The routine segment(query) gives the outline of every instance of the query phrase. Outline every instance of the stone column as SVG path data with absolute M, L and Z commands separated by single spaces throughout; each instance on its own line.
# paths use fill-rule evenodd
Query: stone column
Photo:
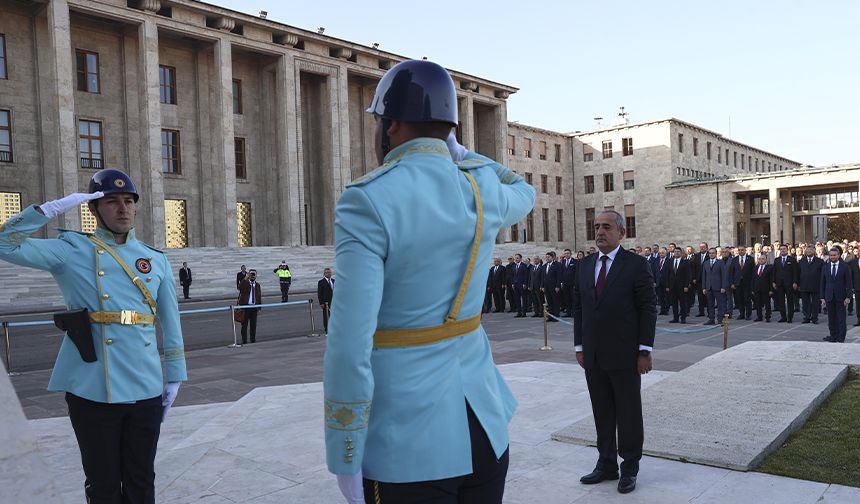
M 145 222 L 138 223 L 138 227 L 144 227 L 144 236 L 157 248 L 163 248 L 166 242 L 165 225 L 164 192 L 162 170 L 161 147 L 161 111 L 159 81 L 159 50 L 157 26 L 153 20 L 145 19 L 138 27 L 139 81 L 140 126 L 138 134 L 140 138 L 141 170 L 140 190 L 142 203 L 147 210 Z
M 214 153 L 213 166 L 213 183 L 215 187 L 213 204 L 216 215 L 216 228 L 215 237 L 219 246 L 238 247 L 238 236 L 236 208 L 236 191 L 232 83 L 232 50 L 230 41 L 225 37 L 221 37 L 214 43 L 214 64 L 217 78 L 215 86 L 215 98 L 212 136 Z
M 463 110 L 458 112 L 461 118 L 462 116 L 462 128 L 461 137 L 464 148 L 465 147 L 469 150 L 474 150 L 476 145 L 475 136 L 475 131 L 473 105 L 472 97 L 470 95 L 462 96 L 463 100 Z
M 352 180 L 351 169 L 351 161 L 349 115 L 349 103 L 348 74 L 346 65 L 340 65 L 332 86 L 332 141 L 333 147 L 332 158 L 335 162 L 333 164 L 333 185 L 332 192 L 334 205 L 345 188 L 346 184 Z M 331 228 L 327 234 L 332 236 L 331 241 L 333 245 L 333 218 Z
M 790 242 L 794 243 L 793 230 L 794 222 L 791 205 L 792 199 L 792 190 L 786 190 L 781 193 L 780 202 L 780 212 L 783 217 L 782 228 L 782 235 L 784 240 Z
M 768 197 L 769 201 L 770 225 L 770 242 L 772 243 L 777 240 L 781 242 L 779 217 L 780 215 L 780 208 L 779 191 L 776 187 L 769 188 L 769 193 Z
M 72 57 L 69 8 L 66 0 L 53 0 L 47 4 L 47 16 L 50 44 L 52 55 L 51 69 L 54 118 L 56 122 L 50 137 L 44 139 L 47 151 L 45 173 L 56 173 L 55 191 L 46 191 L 46 199 L 62 196 L 83 190 L 78 185 L 78 167 L 77 128 L 75 120 L 74 87 L 75 70 Z M 81 225 L 80 213 L 73 210 L 59 217 L 59 227 L 79 230 Z
M 285 54 L 278 59 L 276 74 L 277 140 L 278 180 L 280 219 L 280 245 L 296 246 L 301 244 L 301 218 L 299 192 L 299 170 L 297 136 L 298 121 L 297 114 L 297 84 L 293 57 L 289 54 Z

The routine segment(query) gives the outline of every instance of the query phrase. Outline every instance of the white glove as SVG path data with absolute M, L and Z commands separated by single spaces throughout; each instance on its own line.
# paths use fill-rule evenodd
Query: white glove
M 346 500 L 348 504 L 365 504 L 363 488 L 363 478 L 362 473 L 360 470 L 358 473 L 351 475 L 337 475 L 337 479 L 339 488 Z
M 168 412 L 176 398 L 180 387 L 180 382 L 168 382 L 164 387 L 162 398 L 163 413 L 162 418 L 162 424 L 166 418 Z
M 451 154 L 452 160 L 455 162 L 462 161 L 465 157 L 468 152 L 468 150 L 457 141 L 456 136 L 452 129 L 446 141 L 448 147 Z
M 58 215 L 63 214 L 73 209 L 78 208 L 81 204 L 91 200 L 100 198 L 104 196 L 104 192 L 99 191 L 92 193 L 74 193 L 57 200 L 48 201 L 40 205 L 39 207 L 44 215 L 50 219 Z

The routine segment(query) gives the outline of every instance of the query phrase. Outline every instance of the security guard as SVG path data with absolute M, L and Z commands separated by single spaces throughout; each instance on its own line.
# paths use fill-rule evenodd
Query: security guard
M 15 264 L 49 271 L 58 283 L 70 311 L 55 315 L 58 325 L 68 331 L 62 342 L 47 390 L 65 392 L 71 421 L 79 446 L 86 478 L 85 493 L 89 504 L 154 503 L 154 461 L 161 423 L 177 395 L 180 382 L 187 379 L 183 342 L 173 275 L 166 255 L 136 239 L 134 225 L 138 192 L 132 180 L 121 170 L 106 169 L 93 174 L 87 194 L 77 193 L 37 206 L 30 206 L 0 227 L 0 258 Z M 87 203 L 99 225 L 93 234 L 62 230 L 57 239 L 33 239 L 27 237 L 45 225 L 56 215 L 77 210 L 82 203 Z M 157 318 L 162 328 L 167 384 L 163 385 L 161 358 L 157 347 L 155 323 Z
M 465 502 L 487 504 L 501 502 L 508 461 L 508 425 L 517 403 L 493 362 L 490 345 L 480 322 L 485 280 L 482 265 L 490 263 L 498 230 L 522 219 L 534 205 L 535 190 L 520 177 L 490 159 L 465 150 L 450 134 L 458 119 L 456 89 L 446 69 L 428 61 L 404 61 L 383 75 L 369 110 L 376 119 L 375 146 L 381 166 L 350 184 L 337 203 L 335 225 L 336 263 L 339 279 L 330 321 L 324 362 L 325 426 L 328 469 L 337 475 L 341 490 L 349 503 Z
M 282 303 L 288 302 L 288 296 L 291 283 L 291 278 L 292 276 L 288 265 L 284 259 L 273 272 L 279 277 L 280 290 L 282 295 Z

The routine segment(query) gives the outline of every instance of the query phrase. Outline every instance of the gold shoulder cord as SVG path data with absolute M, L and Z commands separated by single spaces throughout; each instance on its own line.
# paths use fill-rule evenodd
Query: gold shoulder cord
M 153 314 L 156 314 L 157 304 L 150 292 L 141 279 L 137 276 L 120 256 L 106 243 L 97 237 L 92 235 L 87 237 L 93 242 L 109 253 L 123 269 L 129 277 L 134 285 L 138 287 L 145 299 Z

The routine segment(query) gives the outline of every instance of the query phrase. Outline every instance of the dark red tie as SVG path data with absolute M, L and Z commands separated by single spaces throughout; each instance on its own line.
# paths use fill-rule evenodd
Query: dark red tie
M 595 286 L 596 294 L 598 299 L 601 295 L 605 284 L 606 278 L 606 263 L 608 258 L 609 257 L 605 255 L 599 258 L 602 262 L 601 266 Z

